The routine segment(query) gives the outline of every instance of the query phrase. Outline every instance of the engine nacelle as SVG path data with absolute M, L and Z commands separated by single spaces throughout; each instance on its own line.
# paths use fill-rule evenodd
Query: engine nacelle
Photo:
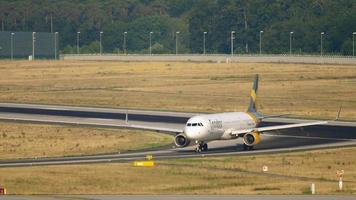
M 175 136 L 175 145 L 178 147 L 185 147 L 189 145 L 190 144 L 190 140 L 183 134 L 179 134 Z
M 261 138 L 260 140 L 260 133 L 256 131 L 254 132 L 248 133 L 243 136 L 243 142 L 248 146 L 252 146 L 256 145 L 260 142 Z

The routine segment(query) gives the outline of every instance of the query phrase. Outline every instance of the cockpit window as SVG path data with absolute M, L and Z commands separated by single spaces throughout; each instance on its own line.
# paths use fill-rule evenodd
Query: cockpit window
M 187 126 L 205 126 L 201 123 L 187 123 Z

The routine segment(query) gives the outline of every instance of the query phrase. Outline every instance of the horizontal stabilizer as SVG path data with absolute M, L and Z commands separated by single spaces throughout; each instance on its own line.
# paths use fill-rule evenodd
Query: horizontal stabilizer
M 285 117 L 291 114 L 281 114 L 279 115 L 266 115 L 258 116 L 259 119 L 276 118 L 281 117 Z

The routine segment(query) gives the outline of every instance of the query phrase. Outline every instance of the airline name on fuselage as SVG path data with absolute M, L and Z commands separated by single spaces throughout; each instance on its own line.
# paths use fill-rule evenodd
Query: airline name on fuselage
M 211 128 L 214 129 L 220 129 L 224 126 L 222 126 L 222 121 L 220 120 L 209 120 L 210 124 L 211 124 Z

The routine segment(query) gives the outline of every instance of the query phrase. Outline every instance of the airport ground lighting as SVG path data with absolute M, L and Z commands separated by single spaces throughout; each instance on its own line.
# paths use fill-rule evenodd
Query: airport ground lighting
M 289 54 L 292 55 L 293 53 L 293 45 L 294 33 L 296 33 L 292 31 L 290 32 L 289 33 Z M 320 32 L 320 56 L 323 56 L 324 52 L 324 38 L 325 32 Z M 231 56 L 235 55 L 234 54 L 234 43 L 236 31 L 231 31 Z M 259 53 L 261 56 L 262 52 L 263 38 L 262 38 L 264 31 L 262 30 L 260 31 L 259 32 Z M 180 32 L 178 31 L 176 32 L 175 33 L 175 48 L 176 56 L 179 52 L 178 41 Z M 207 54 L 206 53 L 206 37 L 208 32 L 204 30 L 203 35 L 203 55 Z M 127 54 L 127 33 L 126 31 L 122 34 L 124 34 L 124 40 L 123 44 L 124 54 Z M 355 38 L 356 32 L 352 32 L 352 56 L 355 56 Z M 152 36 L 154 32 L 152 31 L 150 32 L 149 33 L 149 54 L 152 55 Z M 80 52 L 80 33 L 82 33 L 78 31 L 77 34 L 77 54 L 81 53 Z M 100 35 L 100 54 L 101 56 L 103 50 L 102 41 L 102 36 L 103 32 L 101 30 Z
M 230 35 L 231 39 L 230 37 L 231 41 L 231 56 L 233 56 L 234 52 L 234 42 L 235 36 L 234 38 L 235 31 L 231 31 L 231 37 Z
M 54 37 L 54 48 L 55 60 L 57 60 L 57 46 L 58 40 L 57 42 L 58 38 L 58 32 L 55 32 Z
M 102 37 L 103 31 L 101 31 L 100 34 L 100 55 L 102 55 Z
M 82 32 L 78 31 L 77 34 L 77 42 L 76 40 L 77 46 L 77 54 L 80 54 L 80 40 L 79 42 L 80 38 L 80 33 Z
M 353 32 L 353 58 L 355 55 L 355 38 L 356 32 Z
M 321 32 L 320 35 L 320 56 L 323 56 L 323 37 L 325 33 L 323 32 Z
M 207 32 L 205 30 L 203 33 L 203 55 L 207 54 L 206 53 L 206 36 Z
M 289 54 L 292 55 L 292 44 L 293 36 L 294 32 L 292 31 L 290 32 L 289 45 Z
M 127 34 L 126 30 L 123 34 L 124 37 L 123 46 L 124 53 L 126 56 L 127 52 L 127 47 L 126 40 Z
M 11 39 L 10 37 L 11 41 L 11 60 L 13 60 L 13 56 L 14 48 L 13 42 L 15 33 L 12 32 L 11 35 Z
M 320 56 L 324 56 L 325 52 L 324 47 L 326 32 L 320 32 Z M 289 35 L 289 55 L 293 55 L 294 36 L 295 32 L 290 30 Z M 36 32 L 32 32 L 32 59 L 35 59 L 36 55 Z M 14 53 L 14 40 L 15 34 L 13 31 L 10 36 L 10 57 L 13 61 Z M 264 31 L 260 29 L 259 34 L 259 54 L 262 55 L 263 47 L 263 38 Z M 231 31 L 230 39 L 231 41 L 231 56 L 234 56 L 234 41 L 236 38 L 236 31 Z M 202 52 L 205 56 L 207 52 L 207 36 L 208 32 L 204 30 L 203 35 L 203 50 Z M 179 38 L 180 30 L 175 32 L 175 54 L 178 55 L 179 51 Z M 54 40 L 54 44 L 55 60 L 58 56 L 58 32 L 55 32 Z M 77 30 L 76 35 L 76 52 L 79 56 L 80 52 L 80 36 L 81 32 Z M 126 30 L 123 34 L 124 41 L 123 42 L 123 46 L 124 54 L 127 54 L 127 33 Z M 150 30 L 149 35 L 149 54 L 152 55 L 152 39 L 154 32 Z M 355 57 L 355 38 L 356 32 L 352 32 L 352 56 Z M 103 53 L 103 42 L 102 44 L 103 31 L 100 31 L 100 55 L 104 54 Z
M 36 37 L 35 39 L 36 32 L 33 32 L 32 35 L 32 60 L 35 60 L 35 43 Z
M 262 52 L 262 35 L 264 31 L 261 30 L 259 36 L 259 53 L 261 56 Z
M 149 46 L 150 44 L 149 51 L 150 55 L 152 55 L 152 34 L 155 33 L 151 31 L 149 34 Z
M 176 46 L 175 44 L 176 48 L 175 47 L 176 50 L 176 55 L 178 55 L 178 36 L 180 32 L 178 30 L 176 33 L 176 39 L 175 37 L 176 41 Z

